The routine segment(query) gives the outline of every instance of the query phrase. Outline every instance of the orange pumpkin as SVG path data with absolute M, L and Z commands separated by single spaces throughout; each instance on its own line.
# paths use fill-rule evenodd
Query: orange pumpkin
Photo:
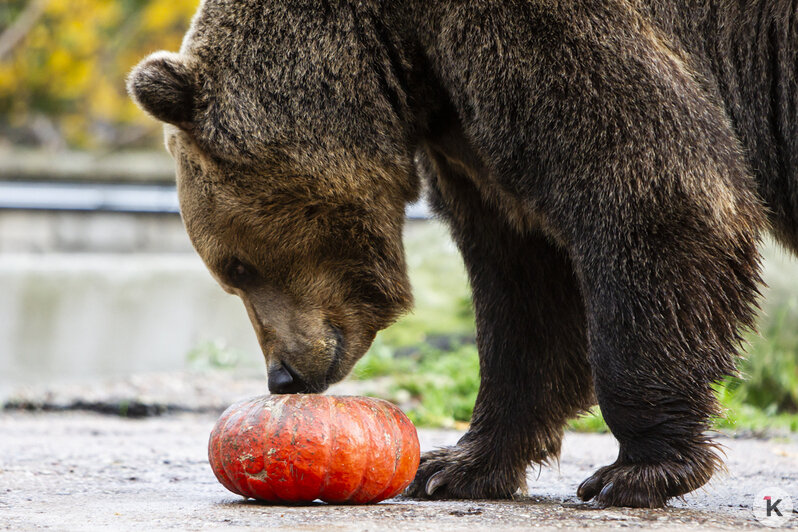
M 209 444 L 209 461 L 217 478 L 228 490 L 246 497 L 272 502 L 292 503 L 312 501 L 318 499 L 331 503 L 373 503 L 396 496 L 413 480 L 419 464 L 419 445 L 415 427 L 400 409 L 386 401 L 370 398 L 315 395 L 272 395 L 258 397 L 237 403 L 226 410 L 217 422 L 211 434 Z

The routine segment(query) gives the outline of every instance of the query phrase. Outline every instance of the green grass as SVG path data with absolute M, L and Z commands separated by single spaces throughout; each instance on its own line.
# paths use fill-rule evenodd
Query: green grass
M 401 404 L 412 421 L 421 426 L 453 427 L 469 422 L 479 386 L 479 362 L 476 347 L 472 344 L 460 345 L 446 351 L 425 347 L 409 355 L 394 357 L 390 349 L 380 342 L 377 347 L 372 349 L 357 366 L 354 372 L 355 378 L 390 377 L 388 386 L 380 395 Z
M 740 364 L 742 379 L 730 380 L 727 385 L 728 390 L 735 400 L 761 408 L 782 412 L 798 412 L 798 305 L 794 298 L 791 303 L 777 308 L 772 318 L 762 317 L 761 336 L 751 336 L 749 354 Z
M 380 334 L 369 352 L 357 365 L 353 374 L 356 379 L 384 378 L 388 384 L 380 394 L 400 404 L 416 424 L 423 426 L 464 426 L 470 418 L 479 383 L 479 364 L 476 348 L 473 344 L 474 324 L 467 281 L 461 259 L 442 227 L 435 223 L 411 226 L 405 236 L 408 262 L 416 300 L 415 310 L 396 324 Z M 798 431 L 798 262 L 779 254 L 772 244 L 766 248 L 765 278 L 770 287 L 759 324 L 760 335 L 748 334 L 747 357 L 739 364 L 744 379 L 730 379 L 715 388 L 726 413 L 714 423 L 717 428 L 739 431 L 765 432 L 775 430 Z M 605 432 L 607 428 L 597 407 L 592 413 L 574 420 L 569 424 L 572 431 Z M 447 346 L 441 339 L 452 339 Z
M 226 369 L 232 369 L 238 366 L 244 357 L 238 352 L 229 348 L 223 340 L 215 340 L 213 341 L 206 341 L 198 345 L 188 353 L 186 357 L 189 367 L 193 370 Z
M 459 253 L 442 226 L 436 223 L 413 223 L 406 228 L 405 235 L 406 257 L 410 279 L 412 283 L 415 303 L 413 311 L 393 326 L 380 333 L 381 340 L 390 347 L 412 347 L 423 345 L 429 338 L 439 336 L 474 336 L 474 321 L 466 273 Z

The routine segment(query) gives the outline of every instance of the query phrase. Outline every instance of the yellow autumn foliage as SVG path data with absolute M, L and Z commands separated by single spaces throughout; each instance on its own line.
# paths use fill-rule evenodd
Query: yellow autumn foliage
M 125 78 L 130 69 L 147 54 L 160 49 L 177 50 L 200 0 L 0 0 L 0 127 L 18 127 L 44 116 L 70 147 L 93 148 L 121 145 L 142 137 L 157 139 L 159 127 L 135 108 L 125 93 Z M 3 54 L 3 39 L 14 33 L 21 35 L 7 53 Z M 20 24 L 28 16 L 33 22 L 19 32 Z

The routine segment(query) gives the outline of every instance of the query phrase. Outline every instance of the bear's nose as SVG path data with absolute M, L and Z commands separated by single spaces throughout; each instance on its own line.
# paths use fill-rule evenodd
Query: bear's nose
M 272 394 L 292 394 L 304 392 L 306 387 L 304 382 L 292 371 L 283 363 L 279 363 L 270 367 L 268 371 L 268 388 Z

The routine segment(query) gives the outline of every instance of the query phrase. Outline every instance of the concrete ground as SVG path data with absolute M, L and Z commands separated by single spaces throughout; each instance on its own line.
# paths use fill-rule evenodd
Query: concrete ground
M 216 415 L 206 414 L 180 414 L 134 420 L 83 412 L 42 413 L 0 412 L 0 528 L 19 530 L 42 528 L 77 530 L 243 529 L 248 528 L 306 530 L 448 530 L 554 528 L 748 529 L 759 526 L 750 512 L 755 494 L 764 487 L 781 487 L 798 500 L 798 439 L 763 440 L 719 438 L 727 453 L 728 474 L 715 479 L 710 486 L 663 510 L 597 509 L 574 498 L 577 485 L 597 467 L 613 461 L 617 447 L 610 435 L 567 434 L 559 468 L 545 468 L 529 472 L 529 495 L 514 501 L 415 501 L 398 498 L 377 505 L 356 507 L 317 504 L 301 507 L 270 506 L 247 501 L 227 491 L 216 481 L 207 462 L 206 443 Z M 423 449 L 454 443 L 461 433 L 455 431 L 419 430 Z M 798 528 L 798 515 L 793 515 L 790 525 Z

